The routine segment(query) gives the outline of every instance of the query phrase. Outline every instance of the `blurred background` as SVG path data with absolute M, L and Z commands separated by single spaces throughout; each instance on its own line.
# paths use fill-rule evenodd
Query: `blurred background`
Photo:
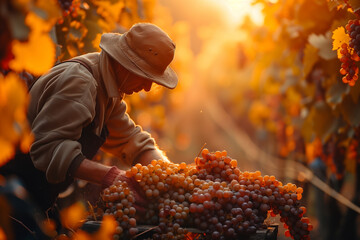
M 27 151 L 33 137 L 25 119 L 28 97 L 24 83 L 29 77 L 43 74 L 58 61 L 62 61 L 78 55 L 99 50 L 100 35 L 105 32 L 123 32 L 137 22 L 152 22 L 163 28 L 176 43 L 176 55 L 172 66 L 179 76 L 179 83 L 176 89 L 170 90 L 157 86 L 150 92 L 127 96 L 128 112 L 135 122 L 151 133 L 171 161 L 191 163 L 204 146 L 211 151 L 226 150 L 231 157 L 238 160 L 240 169 L 244 171 L 261 171 L 263 175 L 273 175 L 284 183 L 290 182 L 304 188 L 302 203 L 308 208 L 307 215 L 314 227 L 311 235 L 312 239 L 327 240 L 334 239 L 360 239 L 360 179 L 358 171 L 360 167 L 359 128 L 360 87 L 357 79 L 360 44 L 350 26 L 349 21 L 359 19 L 360 2 L 355 0 L 129 0 L 14 0 L 1 0 L 0 25 L 0 115 L 0 165 L 10 160 L 16 148 Z M 347 71 L 343 64 L 345 47 L 351 54 L 352 69 Z M 98 156 L 98 161 L 113 161 L 112 157 L 101 152 Z M 278 239 L 285 239 L 284 230 L 280 224 Z M 280 223 L 279 219 L 273 218 L 273 223 Z

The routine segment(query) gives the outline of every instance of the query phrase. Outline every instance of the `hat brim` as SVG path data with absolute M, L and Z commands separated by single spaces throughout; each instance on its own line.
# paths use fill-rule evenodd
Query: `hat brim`
M 126 41 L 125 37 L 126 33 L 124 34 L 104 33 L 102 37 L 100 44 L 100 48 L 108 54 L 119 63 L 128 70 L 135 74 L 152 81 L 167 88 L 171 89 L 175 88 L 178 82 L 178 77 L 174 70 L 169 66 L 162 72 L 157 72 L 145 61 L 139 57 L 136 53 L 131 50 Z

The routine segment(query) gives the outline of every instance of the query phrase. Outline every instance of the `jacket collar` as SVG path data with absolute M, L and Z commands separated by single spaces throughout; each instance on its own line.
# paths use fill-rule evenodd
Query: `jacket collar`
M 119 92 L 118 89 L 118 83 L 117 85 L 115 74 L 111 66 L 109 56 L 104 51 L 100 52 L 99 63 L 99 69 L 100 75 L 104 84 L 108 97 L 113 98 L 121 98 L 123 97 L 123 93 Z

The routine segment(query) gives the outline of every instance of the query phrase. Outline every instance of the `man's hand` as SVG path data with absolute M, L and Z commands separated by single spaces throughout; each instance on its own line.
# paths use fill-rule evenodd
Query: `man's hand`
M 135 177 L 128 178 L 130 177 L 126 177 L 126 172 L 123 170 L 119 170 L 120 172 L 116 178 L 115 177 L 114 183 L 119 180 L 127 183 L 127 184 L 133 195 L 135 199 L 135 201 L 133 204 L 133 205 L 136 209 L 138 213 L 143 214 L 146 212 L 146 207 L 148 203 L 144 194 L 142 189 L 138 183 L 134 178 Z
M 135 201 L 132 205 L 136 208 L 137 212 L 141 214 L 146 212 L 146 210 L 147 202 L 142 189 L 136 180 L 132 177 L 130 178 L 126 176 L 126 171 L 118 169 L 118 168 L 114 166 L 107 173 L 104 177 L 102 183 L 103 189 L 109 187 L 114 184 L 118 181 L 126 182 L 129 189 L 132 193 L 135 199 Z

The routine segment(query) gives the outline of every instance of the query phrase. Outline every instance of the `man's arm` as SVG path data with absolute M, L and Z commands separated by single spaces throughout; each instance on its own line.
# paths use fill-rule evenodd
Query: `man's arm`
M 117 168 L 116 166 L 107 166 L 100 163 L 96 162 L 86 159 L 84 159 L 79 166 L 72 175 L 73 177 L 91 182 L 97 184 L 101 185 L 103 189 L 108 187 L 118 180 L 125 181 L 128 185 L 132 192 L 135 198 L 135 202 L 133 206 L 137 209 L 137 211 L 141 212 L 145 214 L 145 210 L 144 206 L 146 206 L 147 202 L 142 193 L 142 189 L 135 180 L 134 178 L 130 178 L 126 177 L 126 172 Z
M 112 167 L 111 166 L 107 166 L 103 164 L 93 161 L 86 159 L 84 159 L 79 166 L 74 172 L 72 175 L 75 178 L 84 180 L 101 185 L 103 184 L 104 178 L 108 172 L 109 172 Z
M 158 149 L 154 149 L 156 150 L 149 150 L 145 151 L 142 153 L 135 159 L 133 164 L 135 165 L 137 163 L 141 163 L 143 166 L 146 165 L 150 164 L 152 160 L 157 160 L 162 159 L 166 161 L 170 161 L 168 159 L 162 151 Z

